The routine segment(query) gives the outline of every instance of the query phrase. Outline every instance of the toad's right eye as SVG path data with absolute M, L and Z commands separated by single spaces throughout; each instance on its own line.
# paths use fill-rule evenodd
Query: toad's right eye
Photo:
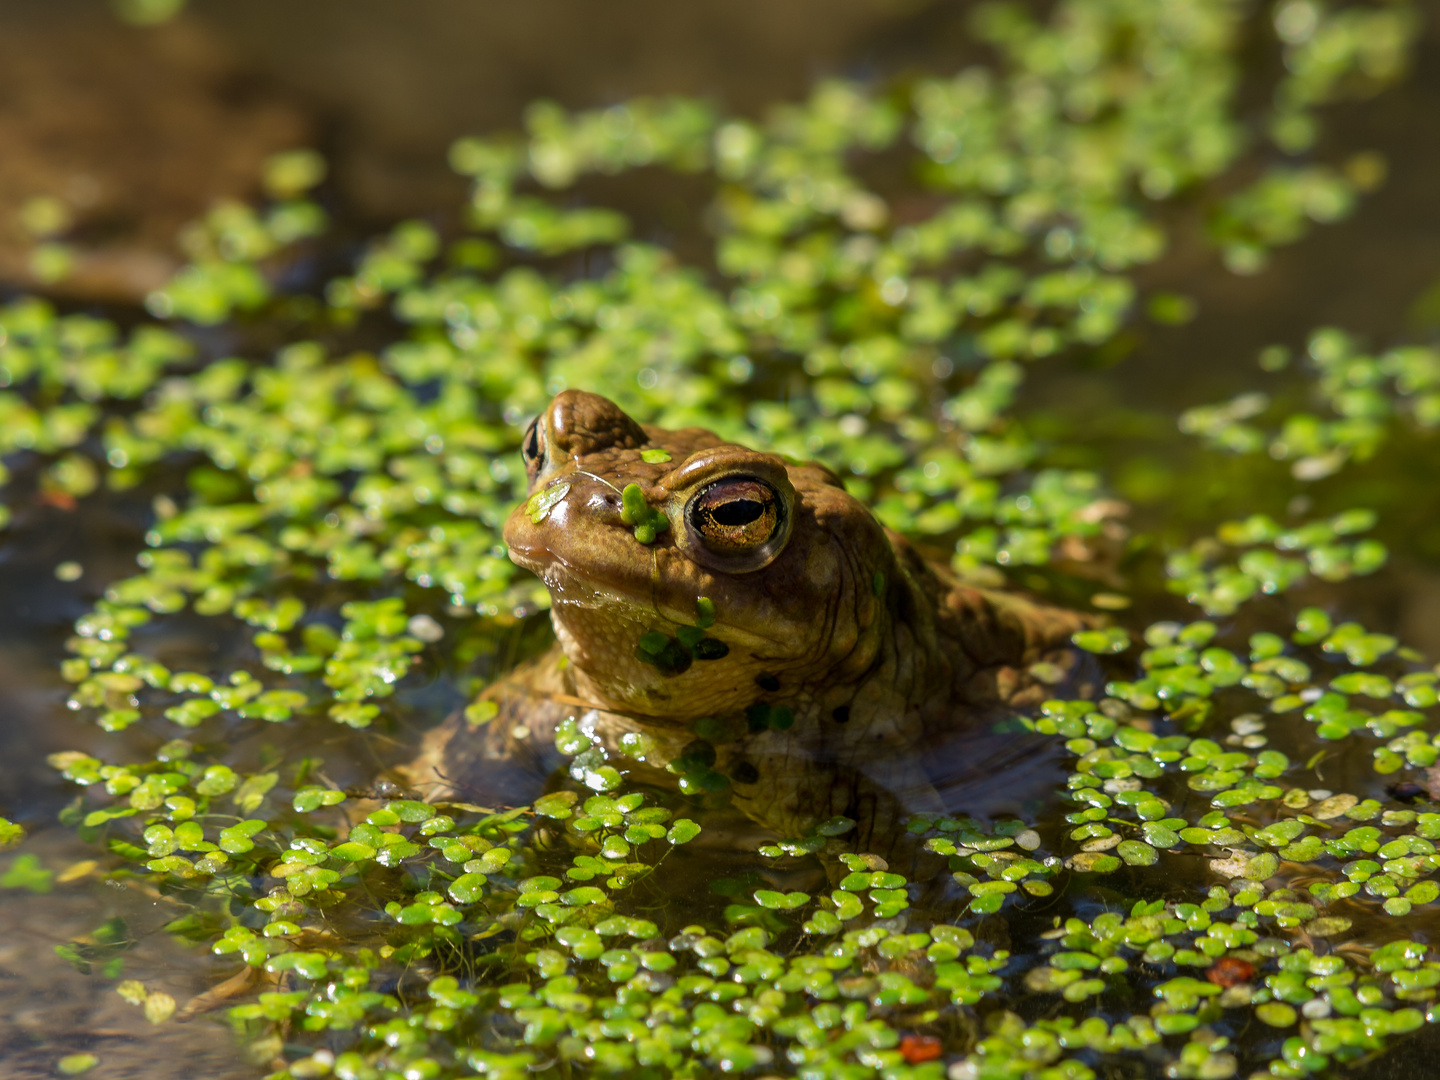
M 790 529 L 790 505 L 773 484 L 758 476 L 741 474 L 724 477 L 707 485 L 691 496 L 684 508 L 685 536 L 682 542 L 691 558 L 705 566 L 729 573 L 741 573 L 759 569 L 771 562 L 785 545 Z
M 536 417 L 528 427 L 522 440 L 522 452 L 528 477 L 532 482 L 545 464 L 545 440 L 540 418 Z
M 720 480 L 708 486 L 692 499 L 688 508 L 689 522 L 707 548 L 721 555 L 747 554 L 770 542 L 780 530 L 784 508 L 774 489 L 762 480 L 750 477 L 739 477 Z

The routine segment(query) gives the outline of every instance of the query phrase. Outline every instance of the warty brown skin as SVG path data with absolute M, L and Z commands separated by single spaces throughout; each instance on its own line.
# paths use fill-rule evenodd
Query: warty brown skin
M 604 397 L 570 390 L 555 398 L 526 439 L 531 495 L 546 493 L 554 502 L 543 516 L 521 505 L 504 528 L 512 559 L 542 577 L 551 594 L 556 646 L 487 689 L 483 696 L 500 706 L 495 718 L 479 730 L 455 717 L 431 734 L 408 776 L 431 797 L 489 804 L 530 801 L 541 777 L 562 763 L 551 746 L 556 726 L 571 717 L 609 753 L 613 765 L 644 783 L 675 784 L 663 767 L 694 739 L 692 722 L 713 716 L 746 733 L 745 709 L 759 701 L 793 710 L 793 727 L 748 734 L 717 746 L 716 770 L 730 777 L 734 803 L 758 823 L 784 837 L 803 837 L 819 822 L 840 814 L 860 822 L 847 846 L 882 854 L 895 850 L 908 815 L 954 810 L 936 787 L 961 769 L 934 756 L 957 732 L 1032 705 L 1054 692 L 1026 673 L 1040 659 L 1073 666 L 1069 635 L 1090 624 L 1085 617 L 1010 594 L 968 586 L 881 525 L 828 468 L 815 463 L 795 463 L 725 442 L 707 430 L 642 427 Z M 713 548 L 696 526 L 695 501 L 767 489 L 773 493 L 779 522 L 773 543 Z M 728 654 L 669 673 L 636 657 L 640 636 L 651 630 L 669 636 L 697 621 L 697 597 L 713 601 L 717 619 L 705 634 L 728 645 Z M 650 507 L 666 514 L 670 526 L 647 546 L 621 518 L 621 490 L 637 483 Z M 656 748 L 640 763 L 620 754 L 620 738 L 634 731 L 652 736 Z M 667 450 L 669 461 L 645 462 L 644 451 Z

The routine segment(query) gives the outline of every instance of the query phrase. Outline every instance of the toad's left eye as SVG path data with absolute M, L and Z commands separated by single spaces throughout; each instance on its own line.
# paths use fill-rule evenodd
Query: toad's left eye
M 545 443 L 544 432 L 540 418 L 536 417 L 528 427 L 522 440 L 522 454 L 524 459 L 528 477 L 532 482 L 545 463 Z
M 690 502 L 686 512 L 688 522 L 706 548 L 719 555 L 748 553 L 770 542 L 780 531 L 783 524 L 784 506 L 776 491 L 768 484 L 758 478 L 738 477 L 718 481 L 701 490 Z

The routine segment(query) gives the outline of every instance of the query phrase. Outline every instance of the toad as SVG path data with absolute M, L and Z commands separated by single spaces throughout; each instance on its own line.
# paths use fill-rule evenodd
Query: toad
M 910 814 L 947 811 L 946 778 L 956 775 L 953 735 L 1035 704 L 1056 692 L 1029 673 L 1074 668 L 1069 636 L 1089 624 L 1085 617 L 1010 593 L 967 584 L 880 523 L 829 468 L 735 445 L 704 429 L 668 430 L 639 424 L 605 397 L 566 390 L 531 424 L 522 441 L 531 497 L 512 513 L 503 532 L 512 560 L 540 576 L 550 592 L 554 647 L 487 689 L 476 713 L 493 717 L 478 728 L 458 715 L 431 733 L 409 776 L 434 799 L 528 802 L 538 791 L 535 779 L 564 762 L 551 748 L 556 730 L 567 722 L 592 763 L 608 764 L 644 783 L 678 784 L 691 793 L 728 790 L 733 803 L 757 823 L 784 837 L 803 837 L 829 819 L 846 816 L 859 824 L 847 842 L 862 851 L 892 850 Z

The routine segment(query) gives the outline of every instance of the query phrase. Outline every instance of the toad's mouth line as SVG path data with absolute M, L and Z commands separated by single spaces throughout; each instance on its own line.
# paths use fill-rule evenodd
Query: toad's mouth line
M 647 619 L 659 619 L 678 627 L 693 625 L 695 617 L 692 597 L 690 613 L 665 603 L 651 593 L 647 595 L 610 584 L 601 584 L 559 556 L 548 552 L 543 560 L 530 557 L 516 558 L 512 548 L 512 559 L 538 576 L 550 591 L 552 608 L 574 607 L 607 613 L 643 628 Z M 760 653 L 774 655 L 782 651 L 782 639 L 760 634 L 722 619 L 713 626 L 714 635 L 732 645 Z

